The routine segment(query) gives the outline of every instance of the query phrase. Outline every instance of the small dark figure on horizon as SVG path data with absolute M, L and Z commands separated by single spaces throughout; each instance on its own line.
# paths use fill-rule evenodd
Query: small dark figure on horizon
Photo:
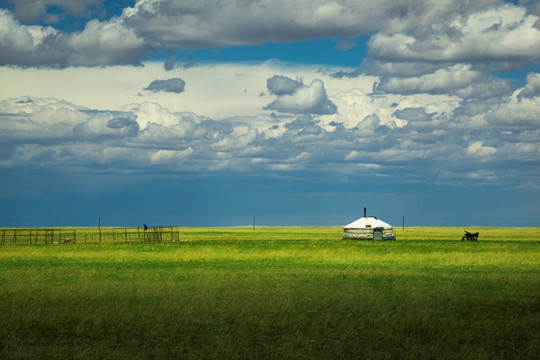
M 474 233 L 470 233 L 465 230 L 465 233 L 462 238 L 461 241 L 464 241 L 465 239 L 468 241 L 475 241 L 475 243 L 478 239 L 479 234 L 478 232 Z

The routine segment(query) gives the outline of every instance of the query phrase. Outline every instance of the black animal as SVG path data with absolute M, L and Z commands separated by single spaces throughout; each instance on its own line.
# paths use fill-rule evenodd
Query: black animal
M 474 233 L 470 233 L 465 230 L 465 233 L 462 238 L 461 241 L 467 240 L 468 241 L 475 241 L 475 243 L 478 239 L 479 234 L 478 232 Z

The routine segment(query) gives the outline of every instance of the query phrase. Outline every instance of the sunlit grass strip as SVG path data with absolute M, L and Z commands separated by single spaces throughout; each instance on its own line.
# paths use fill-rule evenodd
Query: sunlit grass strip
M 290 241 L 303 240 L 341 240 L 343 235 L 343 228 L 338 226 L 330 227 L 247 227 L 221 228 L 208 228 L 174 227 L 175 237 L 164 237 L 165 242 L 171 239 L 207 241 L 270 240 Z M 480 232 L 479 242 L 497 241 L 534 241 L 538 238 L 539 228 L 508 228 L 478 227 L 465 229 L 458 227 L 408 227 L 403 229 L 399 227 L 393 227 L 397 240 L 425 241 L 454 240 L 459 241 L 465 230 Z M 89 227 L 87 228 L 55 228 L 54 244 L 60 242 L 66 238 L 72 238 L 73 242 L 81 243 L 144 242 L 151 239 L 151 235 L 145 236 L 143 228 L 124 228 L 102 227 Z M 2 233 L 8 239 L 16 231 L 26 238 L 32 233 L 32 241 L 15 242 L 11 241 L 4 241 L 4 244 L 45 244 L 42 237 L 33 241 L 37 230 L 41 231 L 45 228 L 0 228 L 0 243 L 2 243 Z M 71 235 L 75 232 L 76 236 Z

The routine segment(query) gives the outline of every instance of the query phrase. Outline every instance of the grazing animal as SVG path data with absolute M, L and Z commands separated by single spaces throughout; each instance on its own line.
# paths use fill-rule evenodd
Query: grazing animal
M 468 241 L 475 241 L 475 243 L 478 239 L 479 234 L 478 232 L 474 233 L 470 233 L 465 230 L 465 233 L 462 238 L 461 241 L 467 240 Z
M 61 243 L 63 244 L 70 243 L 71 243 L 71 239 L 69 238 L 64 239 Z

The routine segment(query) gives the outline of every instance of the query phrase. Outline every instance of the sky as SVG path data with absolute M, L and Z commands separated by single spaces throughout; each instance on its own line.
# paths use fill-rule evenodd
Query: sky
M 346 225 L 367 213 L 397 226 L 455 226 L 471 229 L 480 226 L 540 226 L 540 1 L 464 0 L 250 0 L 150 0 L 128 1 L 88 0 L 0 0 L 0 226 L 114 226 L 223 226 L 260 225 Z

